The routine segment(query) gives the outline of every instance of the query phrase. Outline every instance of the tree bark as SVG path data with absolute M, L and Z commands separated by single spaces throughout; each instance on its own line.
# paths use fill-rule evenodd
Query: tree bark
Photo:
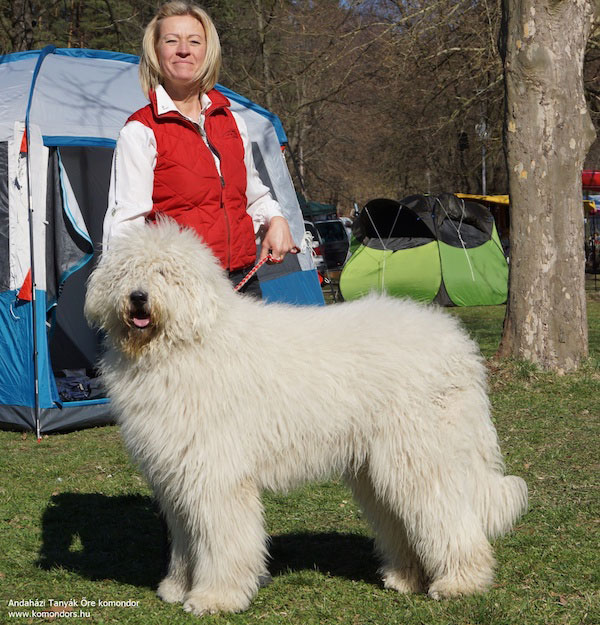
M 583 78 L 583 58 L 596 6 L 592 0 L 503 0 L 502 48 L 506 91 L 505 139 L 511 206 L 510 261 L 509 295 L 502 339 L 498 355 L 528 360 L 544 368 L 561 372 L 575 369 L 588 354 L 587 316 L 585 295 L 584 244 L 581 173 L 585 157 L 596 135 L 584 99 Z

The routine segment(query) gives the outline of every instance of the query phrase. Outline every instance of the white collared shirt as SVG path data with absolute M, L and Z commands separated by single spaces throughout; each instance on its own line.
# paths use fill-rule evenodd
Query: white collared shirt
M 153 208 L 152 196 L 154 181 L 154 170 L 157 159 L 157 146 L 155 136 L 152 130 L 140 122 L 131 120 L 121 129 L 113 157 L 108 204 L 103 230 L 103 250 L 107 249 L 111 238 L 122 233 L 134 224 L 142 223 Z M 272 197 L 268 188 L 262 182 L 254 164 L 251 143 L 245 122 L 238 113 L 232 112 L 244 145 L 244 159 L 247 175 L 246 195 L 247 199 L 247 211 L 253 219 L 255 234 L 263 224 L 267 226 L 273 216 L 283 216 L 280 206 Z M 157 110 L 159 115 L 171 111 L 179 111 L 165 89 L 160 85 L 156 88 Z M 198 121 L 184 116 L 198 126 L 205 142 L 207 141 L 204 129 L 205 112 L 211 104 L 209 97 L 205 93 L 201 97 L 201 114 Z M 220 172 L 220 163 L 218 158 L 213 152 L 213 157 Z

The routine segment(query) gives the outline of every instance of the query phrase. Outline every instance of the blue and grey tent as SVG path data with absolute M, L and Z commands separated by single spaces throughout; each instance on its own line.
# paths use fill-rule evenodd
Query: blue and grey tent
M 98 335 L 87 327 L 82 313 L 86 281 L 100 248 L 103 219 L 106 208 L 112 154 L 119 131 L 130 114 L 146 104 L 137 79 L 138 57 L 112 52 L 78 49 L 58 49 L 51 46 L 44 49 L 0 56 L 0 426 L 34 430 L 41 433 L 111 422 L 110 403 L 97 386 L 93 373 L 100 349 Z M 290 221 L 293 236 L 299 243 L 305 235 L 302 216 L 282 151 L 287 139 L 278 117 L 228 89 L 218 86 L 247 123 L 257 168 Z M 259 277 L 265 299 L 300 304 L 323 304 L 323 298 L 309 251 L 295 256 L 289 255 L 281 265 L 260 268 Z

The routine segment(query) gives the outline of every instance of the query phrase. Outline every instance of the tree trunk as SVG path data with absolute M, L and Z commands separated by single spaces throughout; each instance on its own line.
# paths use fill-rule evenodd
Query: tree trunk
M 587 319 L 585 294 L 584 243 L 581 174 L 584 160 L 595 135 L 584 97 L 582 72 L 585 47 L 593 21 L 594 7 L 592 0 L 503 0 L 503 24 L 502 31 L 506 98 L 505 137 L 511 204 L 510 261 L 509 296 L 499 356 L 525 359 L 559 372 L 575 369 L 588 352 Z
M 268 110 L 272 110 L 273 106 L 271 84 L 271 67 L 270 54 L 267 45 L 267 32 L 269 27 L 268 22 L 265 18 L 262 0 L 255 0 L 255 7 L 257 18 L 258 33 L 260 48 L 260 52 L 262 64 L 262 76 L 263 84 L 264 104 Z

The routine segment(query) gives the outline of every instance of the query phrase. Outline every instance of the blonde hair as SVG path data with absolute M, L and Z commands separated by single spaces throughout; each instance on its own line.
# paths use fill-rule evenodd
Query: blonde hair
M 139 78 L 143 92 L 148 97 L 150 91 L 155 90 L 158 85 L 163 83 L 164 78 L 161 71 L 156 49 L 160 34 L 161 21 L 168 17 L 188 15 L 198 20 L 203 26 L 206 39 L 206 56 L 196 78 L 201 94 L 209 91 L 216 85 L 221 65 L 221 50 L 219 37 L 213 22 L 207 13 L 200 6 L 185 0 L 173 0 L 162 5 L 144 31 L 139 69 Z

